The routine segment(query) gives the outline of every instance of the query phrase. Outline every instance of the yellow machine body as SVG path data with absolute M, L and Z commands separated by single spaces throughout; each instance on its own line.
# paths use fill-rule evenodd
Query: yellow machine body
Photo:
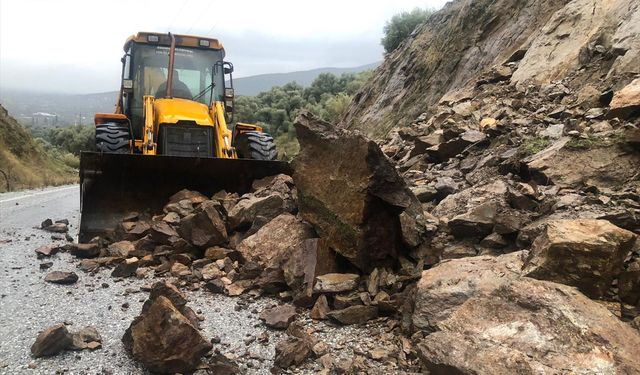
M 99 113 L 95 115 L 97 152 L 82 152 L 80 165 L 81 199 L 80 241 L 88 241 L 94 236 L 113 230 L 121 218 L 132 211 L 157 213 L 172 194 L 182 189 L 193 189 L 210 196 L 221 189 L 243 193 L 250 191 L 252 180 L 280 173 L 292 174 L 288 163 L 275 161 L 275 146 L 271 137 L 265 134 L 261 126 L 240 123 L 230 126 L 234 101 L 232 82 L 233 65 L 224 61 L 224 48 L 217 39 L 197 36 L 141 32 L 127 39 L 124 48 L 122 83 L 114 113 Z M 244 147 L 242 154 L 238 147 Z

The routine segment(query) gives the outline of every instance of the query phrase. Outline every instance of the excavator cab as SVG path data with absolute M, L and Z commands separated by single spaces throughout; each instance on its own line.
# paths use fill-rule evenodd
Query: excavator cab
M 99 113 L 95 115 L 96 137 L 96 152 L 82 152 L 80 165 L 81 207 L 80 241 L 83 242 L 113 229 L 123 217 L 131 212 L 158 212 L 171 195 L 184 188 L 195 190 L 210 195 L 221 189 L 243 193 L 249 190 L 254 179 L 280 173 L 291 173 L 288 163 L 276 161 L 277 153 L 273 138 L 258 125 L 238 123 L 232 126 L 234 101 L 233 78 L 233 65 L 224 60 L 225 50 L 217 39 L 193 36 L 142 32 L 127 39 L 124 48 L 121 83 L 115 113 Z

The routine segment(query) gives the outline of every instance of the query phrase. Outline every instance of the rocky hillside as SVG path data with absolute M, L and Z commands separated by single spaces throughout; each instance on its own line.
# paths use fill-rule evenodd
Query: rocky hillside
M 636 0 L 616 0 L 604 2 L 581 0 L 533 0 L 529 1 L 509 0 L 458 0 L 450 3 L 434 15 L 394 52 L 388 56 L 375 73 L 374 78 L 356 97 L 343 120 L 343 125 L 363 130 L 366 134 L 381 139 L 394 127 L 408 124 L 424 111 L 433 115 L 433 107 L 449 92 L 472 86 L 489 67 L 518 61 L 511 82 L 546 84 L 563 77 L 570 72 L 580 72 L 569 87 L 578 89 L 588 83 L 603 91 L 609 88 L 618 89 L 631 81 L 633 75 L 639 73 L 640 45 L 640 6 Z M 605 59 L 596 70 L 583 70 L 594 58 Z
M 0 191 L 12 190 L 70 183 L 76 180 L 76 173 L 70 168 L 65 165 L 63 161 L 51 155 L 44 150 L 43 146 L 34 140 L 27 130 L 8 114 L 5 108 L 0 105 Z

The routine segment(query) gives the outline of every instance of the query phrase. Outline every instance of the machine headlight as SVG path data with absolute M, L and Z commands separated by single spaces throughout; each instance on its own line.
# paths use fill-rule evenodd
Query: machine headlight
M 199 42 L 199 46 L 204 47 L 209 47 L 210 45 L 210 41 L 208 40 L 200 39 Z
M 159 36 L 155 35 L 148 35 L 147 39 L 149 43 L 150 42 L 155 43 L 159 42 Z

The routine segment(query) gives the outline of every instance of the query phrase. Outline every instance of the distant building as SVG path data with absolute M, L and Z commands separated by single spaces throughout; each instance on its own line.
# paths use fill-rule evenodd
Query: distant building
M 57 114 L 53 114 L 42 112 L 35 112 L 37 113 L 33 113 L 31 117 L 32 121 L 32 125 L 57 125 L 58 121 L 58 116 Z

